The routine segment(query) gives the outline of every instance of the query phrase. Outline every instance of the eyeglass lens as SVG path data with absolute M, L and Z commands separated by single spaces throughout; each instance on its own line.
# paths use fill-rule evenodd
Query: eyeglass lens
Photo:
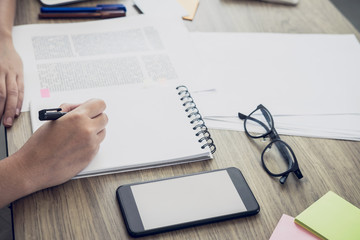
M 263 108 L 259 108 L 249 115 L 247 119 L 246 118 L 245 126 L 248 133 L 251 137 L 259 137 L 263 136 L 267 134 L 272 130 L 273 124 L 272 119 L 270 114 L 267 110 Z
M 292 168 L 294 161 L 295 161 L 293 155 L 289 149 L 287 145 L 283 144 L 285 143 L 281 141 L 275 141 L 271 143 L 265 148 L 265 149 L 262 156 L 262 160 L 265 168 L 271 173 L 274 175 L 280 175 Z

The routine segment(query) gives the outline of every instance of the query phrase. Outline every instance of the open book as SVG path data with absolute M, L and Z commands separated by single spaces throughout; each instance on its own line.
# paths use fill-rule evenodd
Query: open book
M 39 110 L 58 107 L 63 103 L 81 103 L 91 98 L 99 98 L 105 100 L 107 107 L 105 111 L 109 118 L 109 122 L 106 129 L 107 133 L 105 139 L 101 144 L 99 152 L 86 168 L 74 178 L 106 174 L 122 171 L 126 171 L 188 162 L 212 159 L 212 154 L 215 150 L 215 145 L 187 88 L 183 86 L 167 85 L 132 85 L 107 88 L 101 88 L 64 92 L 51 94 L 51 96 L 34 100 L 30 103 L 31 125 L 34 132 L 44 123 L 37 118 Z

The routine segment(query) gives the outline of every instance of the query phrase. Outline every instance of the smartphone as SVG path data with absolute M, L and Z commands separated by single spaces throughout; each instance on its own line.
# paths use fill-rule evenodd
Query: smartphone
M 239 217 L 243 217 L 257 214 L 260 210 L 258 203 L 243 176 L 241 172 L 236 168 L 226 168 L 212 171 L 177 177 L 146 182 L 123 185 L 117 188 L 117 197 L 127 230 L 131 236 L 136 237 L 159 233 L 172 230 Z

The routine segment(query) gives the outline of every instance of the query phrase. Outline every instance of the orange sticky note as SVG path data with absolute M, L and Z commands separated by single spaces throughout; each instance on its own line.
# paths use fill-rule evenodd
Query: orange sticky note
M 188 20 L 193 20 L 193 18 L 194 18 L 199 4 L 199 0 L 177 0 L 180 5 L 187 11 L 189 15 L 187 16 L 183 16 L 183 19 Z

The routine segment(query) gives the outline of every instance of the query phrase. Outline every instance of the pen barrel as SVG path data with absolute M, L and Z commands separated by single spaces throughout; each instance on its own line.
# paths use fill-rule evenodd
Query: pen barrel
M 95 12 L 100 11 L 103 9 L 100 7 L 63 7 L 41 7 L 41 13 L 70 13 L 75 12 L 73 13 L 84 12 Z
M 107 12 L 102 12 L 101 14 L 101 18 L 109 18 L 122 17 L 126 16 L 126 12 L 124 11 L 105 11 Z
M 94 12 L 111 11 L 126 11 L 126 7 L 123 5 L 99 5 L 95 7 L 41 7 L 40 11 L 42 12 L 40 13 L 90 13 Z
M 126 16 L 126 12 L 124 11 L 106 11 L 106 12 L 82 13 L 41 13 L 39 14 L 39 18 L 42 19 L 53 18 L 53 19 L 57 18 L 61 19 L 62 18 L 109 18 L 122 17 Z
M 55 120 L 61 117 L 67 113 L 61 112 L 48 112 L 46 113 L 45 114 L 45 120 Z

